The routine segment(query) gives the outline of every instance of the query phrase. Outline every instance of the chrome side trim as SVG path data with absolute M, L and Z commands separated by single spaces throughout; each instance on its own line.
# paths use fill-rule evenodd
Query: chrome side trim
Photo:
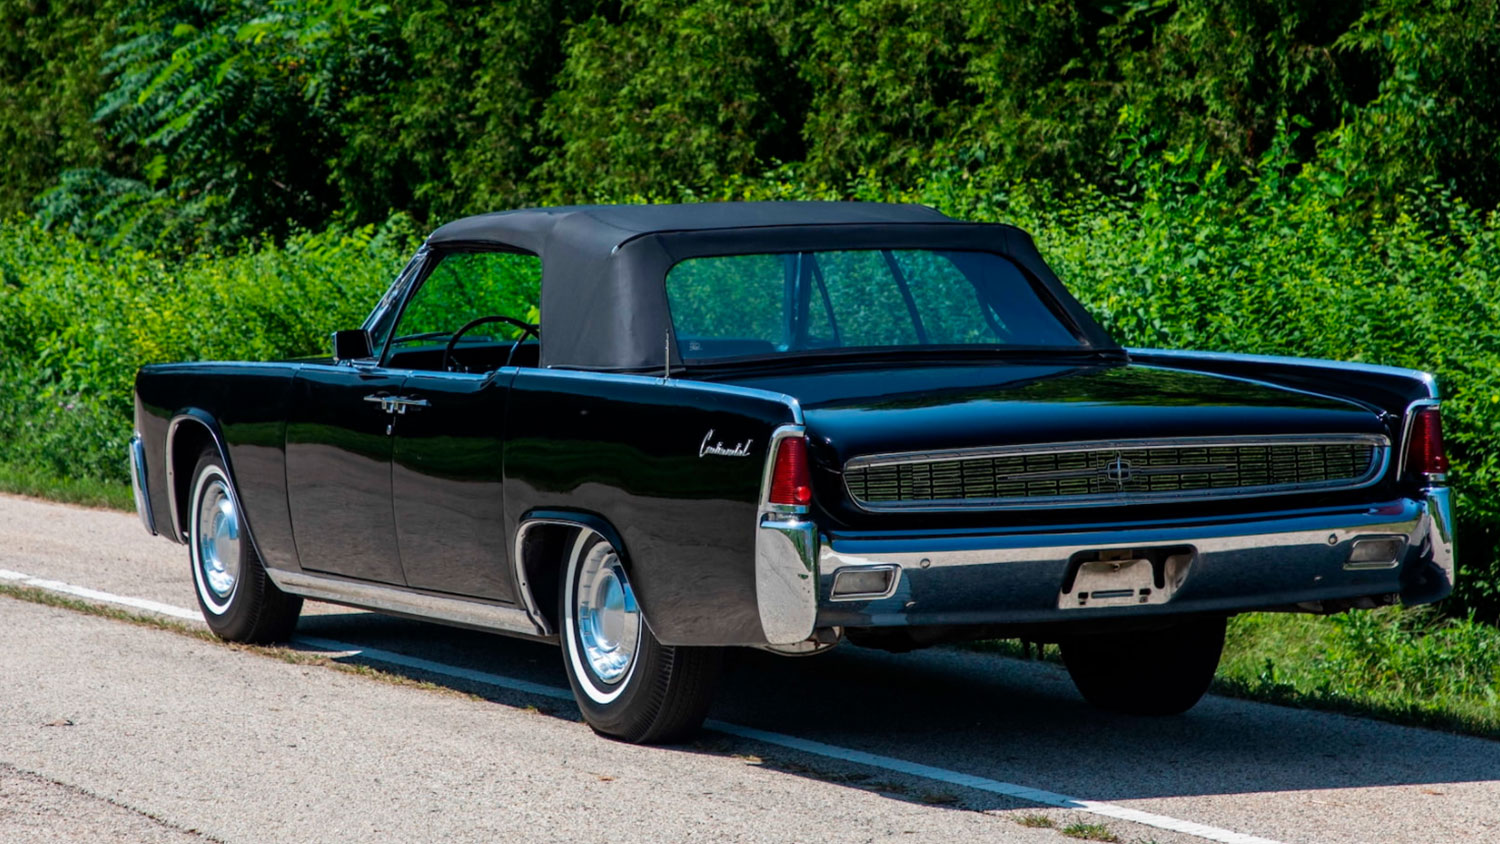
M 1366 488 L 1380 481 L 1390 464 L 1391 442 L 1384 435 L 1310 435 L 1109 440 L 1035 444 L 924 452 L 911 452 L 856 456 L 845 463 L 845 493 L 856 506 L 868 512 L 903 512 L 966 509 L 1032 509 L 1039 506 L 1080 507 L 1143 504 L 1211 498 L 1218 500 L 1251 497 L 1287 492 L 1347 490 Z M 916 463 L 936 463 L 1009 456 L 1090 451 L 1135 451 L 1162 448 L 1199 447 L 1337 445 L 1369 445 L 1375 449 L 1375 458 L 1366 472 L 1356 479 L 1327 482 L 1197 489 L 1165 492 L 1108 493 L 1050 496 L 916 500 L 872 503 L 858 498 L 847 488 L 847 474 L 850 470 Z
M 806 424 L 799 400 L 787 394 L 735 385 L 689 379 L 581 370 L 550 368 L 528 368 L 526 373 L 556 377 L 584 380 L 613 381 L 623 383 L 652 384 L 713 393 L 750 397 L 774 401 L 784 404 L 790 409 L 794 424 L 801 425 Z
M 815 523 L 802 518 L 810 509 L 805 506 L 773 504 L 769 501 L 776 457 L 781 442 L 786 439 L 806 436 L 806 429 L 801 423 L 780 426 L 773 431 L 767 449 L 760 490 L 755 549 L 756 601 L 763 631 L 770 645 L 791 645 L 804 641 L 813 634 L 817 611 L 817 563 L 818 533 Z
M 1407 459 L 1410 448 L 1411 436 L 1411 431 L 1417 411 L 1430 407 L 1440 408 L 1441 402 L 1436 399 L 1423 399 L 1414 401 L 1407 406 L 1403 416 L 1401 437 L 1398 445 L 1399 451 L 1397 465 L 1397 473 L 1399 477 L 1404 477 L 1407 471 Z M 1427 479 L 1433 483 L 1443 483 L 1447 478 L 1442 475 L 1427 475 Z
M 158 534 L 149 497 L 149 489 L 143 440 L 139 432 L 134 432 L 129 442 L 128 451 L 130 466 L 130 475 L 135 507 L 144 527 L 150 535 L 154 536 Z
M 1275 364 L 1338 368 L 1352 371 L 1405 377 L 1423 384 L 1430 398 L 1439 398 L 1437 379 L 1432 373 L 1419 370 L 1383 365 L 1312 358 L 1216 352 L 1206 352 L 1128 347 L 1124 350 L 1131 355 L 1135 354 L 1190 360 L 1214 360 L 1234 362 Z
M 524 610 L 518 608 L 415 592 L 383 585 L 283 570 L 266 567 L 266 571 L 277 587 L 286 592 L 308 598 L 364 608 L 377 611 L 434 620 L 467 627 L 533 636 L 544 636 Z

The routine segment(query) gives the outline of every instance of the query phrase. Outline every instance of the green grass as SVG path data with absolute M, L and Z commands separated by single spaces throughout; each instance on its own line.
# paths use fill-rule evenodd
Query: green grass
M 1120 842 L 1119 837 L 1102 824 L 1087 823 L 1077 822 L 1061 828 L 1062 835 L 1072 838 L 1089 841 L 1110 842 Z
M 1391 608 L 1327 616 L 1257 613 L 1241 615 L 1230 621 L 1225 650 L 1212 691 L 1222 695 L 1300 708 L 1318 709 L 1500 740 L 1500 628 L 1471 618 L 1448 618 L 1431 608 Z M 1022 644 L 1010 639 L 967 644 L 970 649 L 1026 658 Z M 1056 645 L 1044 645 L 1039 658 L 1061 663 Z
M 1214 690 L 1220 693 L 1285 705 L 1322 709 L 1500 739 L 1500 628 L 1470 619 L 1446 619 L 1430 609 L 1388 609 L 1351 612 L 1325 618 L 1298 615 L 1250 614 L 1233 621 Z
M 129 485 L 110 481 L 64 478 L 30 467 L 0 463 L 0 492 L 48 499 L 65 503 L 127 511 L 134 511 L 133 495 Z

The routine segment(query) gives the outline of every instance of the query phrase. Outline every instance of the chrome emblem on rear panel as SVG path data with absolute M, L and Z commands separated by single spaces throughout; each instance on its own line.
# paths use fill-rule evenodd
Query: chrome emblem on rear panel
M 749 457 L 750 453 L 752 440 L 747 440 L 741 443 L 726 447 L 722 441 L 711 442 L 714 438 L 715 430 L 710 428 L 700 445 L 699 458 L 710 455 L 733 457 Z
M 1132 464 L 1120 456 L 1116 456 L 1114 460 L 1102 468 L 1105 478 L 1118 486 L 1122 486 L 1130 481 L 1134 475 Z

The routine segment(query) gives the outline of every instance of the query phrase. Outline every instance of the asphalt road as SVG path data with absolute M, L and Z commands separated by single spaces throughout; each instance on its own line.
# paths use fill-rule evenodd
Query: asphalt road
M 190 636 L 0 596 L 0 841 L 681 841 L 1070 841 L 1058 830 L 1072 823 L 1103 824 L 1123 841 L 1407 842 L 1500 842 L 1500 743 L 1213 697 L 1179 719 L 1143 720 L 1102 714 L 1085 706 L 1059 668 L 952 649 L 897 656 L 847 647 L 810 660 L 737 652 L 711 718 L 720 726 L 686 747 L 640 748 L 596 738 L 559 694 L 566 684 L 555 648 L 310 603 L 299 627 L 300 645 L 287 654 L 236 648 Z M 0 582 L 23 576 L 181 608 L 195 608 L 184 548 L 146 536 L 133 516 L 0 496 Z M 378 667 L 386 678 L 341 671 L 333 664 Z M 1030 828 L 1019 820 L 1048 817 L 1055 828 Z M 1049 792 L 1021 800 L 1016 786 Z M 330 662 L 309 641 L 336 648 Z

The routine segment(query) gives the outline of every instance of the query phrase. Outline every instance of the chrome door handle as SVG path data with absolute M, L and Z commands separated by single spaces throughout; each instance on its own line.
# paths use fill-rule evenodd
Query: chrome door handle
M 429 402 L 424 399 L 378 394 L 372 394 L 362 397 L 365 402 L 379 402 L 382 410 L 391 414 L 404 415 L 409 407 L 429 407 Z

